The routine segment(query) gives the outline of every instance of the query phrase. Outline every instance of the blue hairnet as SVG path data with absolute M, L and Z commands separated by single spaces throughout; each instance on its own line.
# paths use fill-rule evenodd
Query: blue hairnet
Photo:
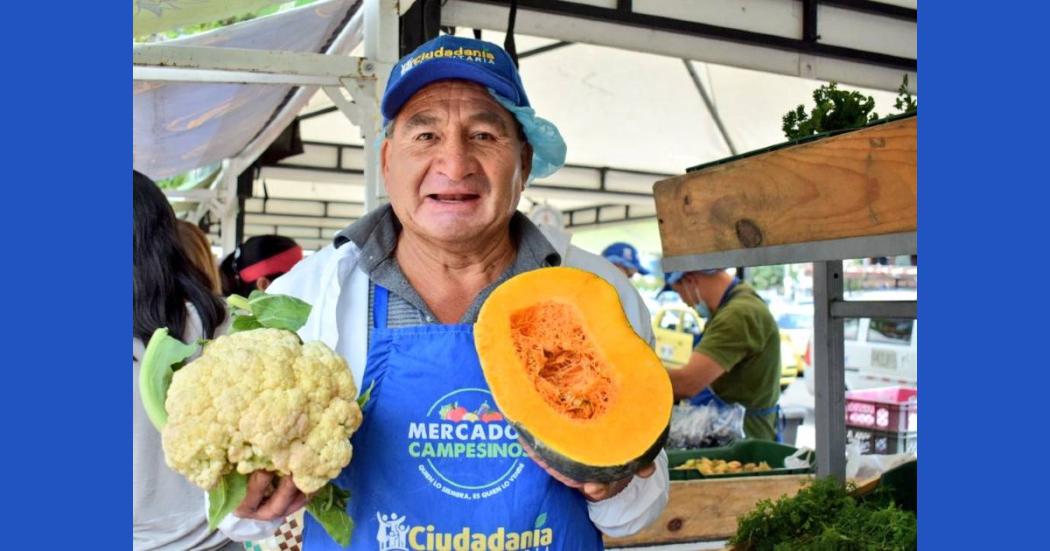
M 561 168 L 565 164 L 566 150 L 566 145 L 556 126 L 551 122 L 535 115 L 534 109 L 517 105 L 508 99 L 501 96 L 489 87 L 489 92 L 499 104 L 512 113 L 521 125 L 527 140 L 533 150 L 532 169 L 529 178 L 530 183 L 534 179 L 547 177 Z

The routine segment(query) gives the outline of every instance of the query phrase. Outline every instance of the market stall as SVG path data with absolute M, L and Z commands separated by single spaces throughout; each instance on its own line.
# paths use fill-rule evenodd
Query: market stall
M 906 115 L 856 130 L 836 133 L 695 167 L 688 174 L 656 183 L 654 191 L 665 256 L 664 263 L 668 270 L 690 270 L 815 261 L 815 355 L 817 443 L 816 475 L 845 479 L 846 414 L 844 374 L 843 320 L 848 317 L 882 316 L 916 318 L 916 302 L 843 301 L 843 258 L 916 254 L 917 117 Z M 733 487 L 717 487 L 709 480 L 672 482 L 671 502 L 661 520 L 630 543 L 670 542 L 729 537 L 737 531 L 736 521 L 762 499 L 774 499 L 797 492 L 806 475 L 775 475 L 720 481 Z M 727 518 L 724 523 L 688 523 L 684 520 L 706 518 Z M 908 428 L 907 411 L 898 423 Z M 704 504 L 715 495 L 714 506 Z M 731 493 L 742 498 L 726 499 Z
M 649 184 L 675 170 L 580 163 L 532 187 L 537 203 L 562 200 L 558 207 L 571 226 L 656 218 L 661 229 L 666 269 L 678 270 L 815 261 L 816 314 L 817 440 L 816 474 L 843 477 L 845 437 L 842 364 L 843 318 L 869 315 L 916 316 L 916 303 L 869 302 L 864 305 L 843 301 L 842 258 L 915 253 L 915 117 L 910 117 L 805 143 L 784 145 L 699 166 L 682 176 L 661 180 L 650 194 Z M 417 38 L 423 40 L 443 26 L 509 31 L 515 27 L 506 1 L 399 2 L 368 0 L 348 5 L 325 21 L 325 31 L 294 52 L 217 46 L 207 43 L 136 46 L 135 77 L 144 95 L 164 82 L 215 83 L 248 87 L 283 87 L 269 98 L 271 108 L 244 118 L 233 138 L 220 123 L 204 142 L 223 146 L 204 150 L 190 144 L 179 153 L 197 163 L 221 162 L 222 170 L 212 186 L 183 194 L 200 205 L 194 215 L 220 221 L 212 235 L 228 250 L 244 235 L 245 212 L 256 215 L 257 229 L 295 227 L 305 219 L 319 230 L 306 238 L 322 244 L 328 235 L 383 202 L 383 187 L 377 172 L 376 138 L 381 128 L 376 104 L 389 66 L 398 56 L 398 25 L 413 7 L 427 11 L 414 17 L 439 23 Z M 645 2 L 517 2 L 516 32 L 545 39 L 621 48 L 675 57 L 691 70 L 696 60 L 797 77 L 828 79 L 889 90 L 897 89 L 903 71 L 915 88 L 915 10 L 873 2 L 796 2 L 787 7 L 751 2 L 738 12 L 725 5 L 697 12 Z M 686 478 L 672 482 L 671 501 L 661 518 L 642 534 L 608 542 L 609 546 L 724 539 L 735 532 L 738 518 L 762 500 L 796 493 L 813 474 L 771 464 L 772 474 Z M 349 119 L 362 138 L 359 144 L 306 141 L 298 155 L 256 163 L 291 123 L 320 119 L 319 110 Z M 701 161 L 737 153 L 737 147 L 705 91 L 701 77 L 688 71 L 711 116 L 712 138 L 722 150 L 711 149 Z M 341 201 L 272 193 L 282 180 L 292 189 L 338 187 Z M 176 170 L 159 147 L 136 157 L 136 166 L 164 167 L 164 176 Z M 142 127 L 145 134 L 171 128 L 160 115 Z M 303 112 L 320 88 L 328 102 Z M 169 139 L 201 127 L 187 124 Z M 551 51 L 564 47 L 545 42 L 536 48 Z M 227 104 L 225 113 L 243 105 L 244 99 Z M 360 42 L 363 55 L 346 56 Z

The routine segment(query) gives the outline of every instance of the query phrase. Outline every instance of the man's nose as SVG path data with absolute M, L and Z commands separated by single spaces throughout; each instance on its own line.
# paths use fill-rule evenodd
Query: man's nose
M 472 151 L 468 138 L 463 136 L 456 136 L 445 139 L 441 145 L 437 167 L 441 174 L 453 181 L 459 181 L 467 178 L 475 173 L 478 165 L 477 160 Z

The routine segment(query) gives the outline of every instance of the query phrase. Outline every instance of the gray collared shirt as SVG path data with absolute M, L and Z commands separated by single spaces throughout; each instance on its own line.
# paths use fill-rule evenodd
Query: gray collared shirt
M 380 285 L 389 290 L 387 327 L 402 327 L 440 322 L 406 278 L 393 254 L 402 227 L 391 206 L 386 205 L 373 211 L 339 233 L 334 240 L 336 248 L 352 241 L 361 251 L 358 267 L 370 278 L 369 301 L 369 319 L 371 319 L 375 286 Z M 510 220 L 510 230 L 517 248 L 515 259 L 499 278 L 481 291 L 464 314 L 459 323 L 468 324 L 475 322 L 481 307 L 487 297 L 499 284 L 520 273 L 544 267 L 561 265 L 561 257 L 538 228 L 522 213 L 516 212 Z

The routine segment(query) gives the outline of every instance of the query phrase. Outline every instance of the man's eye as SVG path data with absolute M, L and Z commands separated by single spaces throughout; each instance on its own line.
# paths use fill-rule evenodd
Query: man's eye
M 487 141 L 495 140 L 495 136 L 493 134 L 486 132 L 477 132 L 472 135 L 473 140 Z
M 414 138 L 415 141 L 429 141 L 434 139 L 435 137 L 434 133 L 428 132 L 424 132 L 416 135 Z

